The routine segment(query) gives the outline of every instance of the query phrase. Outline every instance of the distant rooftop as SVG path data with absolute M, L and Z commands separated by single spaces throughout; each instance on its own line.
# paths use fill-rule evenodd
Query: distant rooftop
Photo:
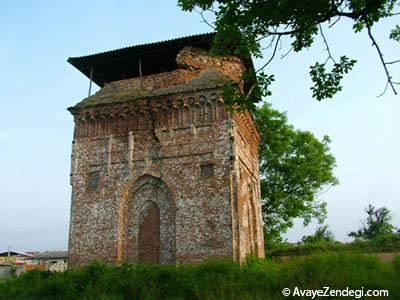
M 26 253 L 15 251 L 9 250 L 11 251 L 8 251 L 0 252 L 0 257 L 8 257 L 9 255 L 12 256 L 20 256 L 31 257 L 32 255 Z
M 43 251 L 45 252 L 36 253 L 38 254 L 34 255 L 34 258 L 40 258 L 44 259 L 48 258 L 52 259 L 59 258 L 68 258 L 68 251 Z
M 110 51 L 79 57 L 70 57 L 67 61 L 89 78 L 92 70 L 92 81 L 102 88 L 106 83 L 140 76 L 139 61 L 141 66 L 142 76 L 171 71 L 177 68 L 175 59 L 179 51 L 186 46 L 190 46 L 207 49 L 211 48 L 214 33 L 206 33 L 158 42 L 132 46 Z

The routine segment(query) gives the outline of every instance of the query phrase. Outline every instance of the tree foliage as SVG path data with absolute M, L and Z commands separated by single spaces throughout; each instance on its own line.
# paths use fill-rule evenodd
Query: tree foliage
M 262 209 L 265 226 L 266 239 L 273 240 L 279 239 L 281 234 L 291 227 L 295 218 L 302 218 L 306 226 L 314 218 L 321 222 L 326 218 L 326 203 L 318 200 L 318 194 L 339 182 L 332 172 L 335 165 L 335 159 L 330 152 L 329 145 L 330 141 L 327 135 L 320 142 L 311 132 L 296 130 L 288 123 L 286 115 L 272 108 L 270 104 L 266 103 L 261 107 L 256 109 L 254 116 L 262 137 L 259 154 L 261 185 Z
M 270 49 L 269 57 L 265 59 L 265 63 L 259 70 L 250 70 L 243 75 L 245 93 L 228 93 L 230 97 L 226 98 L 238 108 L 254 110 L 261 97 L 270 95 L 269 87 L 273 80 L 273 74 L 266 74 L 265 69 L 276 56 L 277 52 L 282 51 L 284 56 L 291 51 L 297 52 L 311 47 L 318 36 L 321 37 L 326 47 L 327 56 L 325 61 L 315 63 L 310 69 L 310 73 L 313 84 L 311 88 L 316 99 L 320 100 L 333 97 L 341 88 L 343 76 L 351 70 L 356 61 L 342 55 L 339 61 L 335 59 L 330 50 L 329 44 L 324 34 L 324 30 L 334 30 L 334 26 L 345 19 L 352 21 L 353 31 L 357 33 L 365 31 L 376 50 L 386 74 L 386 86 L 384 92 L 390 87 L 396 95 L 395 87 L 399 82 L 395 82 L 389 72 L 389 67 L 400 61 L 386 61 L 377 41 L 372 32 L 374 25 L 383 19 L 399 15 L 400 7 L 400 1 L 396 0 L 304 0 L 300 1 L 284 0 L 177 0 L 183 11 L 191 11 L 199 9 L 202 16 L 204 11 L 212 12 L 215 16 L 215 21 L 212 25 L 203 17 L 204 21 L 214 28 L 216 32 L 212 49 L 215 54 L 234 54 L 244 57 L 253 56 L 257 58 L 263 58 L 265 48 Z M 400 28 L 398 24 L 391 32 L 388 38 L 400 42 Z M 289 41 L 290 49 L 280 49 L 283 38 Z
M 367 214 L 367 220 L 362 222 L 362 226 L 359 230 L 351 232 L 348 235 L 352 237 L 360 239 L 369 240 L 375 239 L 382 236 L 394 233 L 395 229 L 396 229 L 391 223 L 392 218 L 389 210 L 385 207 L 380 208 L 376 208 L 372 205 L 370 203 L 365 210 Z
M 310 235 L 306 235 L 302 237 L 301 242 L 305 244 L 307 244 L 323 242 L 331 243 L 335 242 L 335 239 L 333 234 L 331 230 L 329 230 L 328 225 L 324 225 L 317 228 L 314 234 Z

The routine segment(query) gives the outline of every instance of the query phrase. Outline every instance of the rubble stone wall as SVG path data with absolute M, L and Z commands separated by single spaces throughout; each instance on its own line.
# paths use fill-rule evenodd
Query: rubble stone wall
M 126 260 L 137 261 L 139 257 L 138 248 L 138 241 L 141 210 L 147 201 L 154 201 L 160 211 L 161 262 L 186 262 L 199 261 L 207 257 L 232 257 L 232 246 L 230 204 L 230 160 L 231 156 L 228 113 L 223 107 L 220 99 L 216 97 L 216 90 L 206 93 L 195 93 L 186 98 L 180 94 L 168 99 L 152 99 L 152 117 L 143 108 L 145 101 L 109 107 L 86 109 L 75 115 L 76 126 L 72 163 L 71 181 L 73 186 L 71 231 L 70 238 L 70 265 L 75 266 L 84 264 L 95 259 L 111 262 Z M 136 187 L 142 182 L 154 187 L 138 193 L 142 186 Z M 158 107 L 158 103 L 164 103 L 169 100 L 178 106 Z M 202 172 L 207 167 L 213 171 Z M 135 119 L 145 113 L 143 118 Z M 153 186 L 163 187 L 158 189 Z
M 187 90 L 147 97 L 139 95 L 121 101 L 89 102 L 71 109 L 74 116 L 75 126 L 71 164 L 72 201 L 69 246 L 69 267 L 82 266 L 95 259 L 115 264 L 122 261 L 139 262 L 147 260 L 164 263 L 185 263 L 202 261 L 207 258 L 232 258 L 241 262 L 248 253 L 264 256 L 263 247 L 257 152 L 259 136 L 251 115 L 247 113 L 232 113 L 227 110 L 221 98 L 222 88 L 210 86 L 199 89 Z M 182 84 L 188 86 L 210 68 L 217 68 L 225 76 L 235 79 L 242 66 L 236 58 L 229 57 L 219 60 L 206 54 L 203 50 L 184 48 L 176 60 L 181 69 L 140 79 L 136 78 L 108 84 L 98 93 L 112 99 L 113 93 L 138 89 L 142 91 Z
M 264 249 L 263 226 L 261 206 L 261 200 L 259 174 L 258 151 L 258 145 L 260 138 L 251 115 L 249 113 L 233 114 L 233 119 L 235 123 L 234 129 L 235 171 L 237 183 L 236 195 L 237 199 L 237 210 L 233 217 L 238 224 L 236 246 L 237 250 L 238 260 L 243 261 L 246 255 L 251 253 L 259 257 L 265 257 Z

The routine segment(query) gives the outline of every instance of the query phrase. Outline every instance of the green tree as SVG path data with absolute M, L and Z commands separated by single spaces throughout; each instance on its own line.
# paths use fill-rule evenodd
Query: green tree
M 263 0 L 178 0 L 178 4 L 185 11 L 199 10 L 205 21 L 216 30 L 212 51 L 216 54 L 234 54 L 244 57 L 253 56 L 264 60 L 264 64 L 259 70 L 250 70 L 243 75 L 245 89 L 243 93 L 232 87 L 227 88 L 224 95 L 226 103 L 238 108 L 252 110 L 256 108 L 255 104 L 260 101 L 262 97 L 270 95 L 269 87 L 274 79 L 273 74 L 266 74 L 266 68 L 279 52 L 284 56 L 291 51 L 298 52 L 311 47 L 319 35 L 325 45 L 326 59 L 310 66 L 310 74 L 313 84 L 311 88 L 314 97 L 318 100 L 330 98 L 343 88 L 341 84 L 344 75 L 352 69 L 356 61 L 345 56 L 334 57 L 324 32 L 335 30 L 335 25 L 346 20 L 351 20 L 345 24 L 351 24 L 355 33 L 365 32 L 377 52 L 377 58 L 383 66 L 386 76 L 386 86 L 382 94 L 389 88 L 397 95 L 396 87 L 400 82 L 395 82 L 388 69 L 400 61 L 396 60 L 388 61 L 373 34 L 373 27 L 383 19 L 392 17 L 400 14 L 400 1 L 395 0 Z M 395 42 L 400 42 L 400 28 L 397 24 L 388 37 Z M 215 21 L 211 25 L 204 17 L 204 11 L 212 14 Z M 290 45 L 288 49 L 280 46 L 284 39 Z M 269 49 L 268 53 L 269 57 L 263 58 L 265 48 Z
M 366 221 L 362 221 L 362 225 L 360 229 L 349 233 L 348 236 L 353 237 L 359 239 L 370 240 L 390 234 L 394 233 L 396 229 L 391 223 L 392 218 L 389 210 L 385 207 L 380 208 L 376 208 L 372 205 L 370 203 L 365 210 L 367 214 L 367 218 Z
M 262 137 L 259 152 L 261 187 L 262 208 L 266 240 L 279 240 L 282 233 L 286 232 L 288 228 L 292 227 L 294 218 L 302 218 L 305 225 L 309 224 L 314 217 L 322 223 L 326 216 L 326 203 L 319 200 L 317 195 L 338 182 L 332 171 L 335 166 L 335 159 L 330 152 L 329 145 L 330 141 L 328 136 L 324 136 L 320 142 L 311 132 L 296 130 L 288 123 L 286 115 L 272 108 L 270 104 L 265 103 L 262 107 L 256 109 L 254 116 Z
M 310 235 L 306 235 L 302 237 L 301 242 L 306 244 L 313 243 L 322 242 L 333 243 L 335 240 L 334 236 L 331 230 L 329 230 L 328 225 L 324 225 L 317 228 L 314 234 Z

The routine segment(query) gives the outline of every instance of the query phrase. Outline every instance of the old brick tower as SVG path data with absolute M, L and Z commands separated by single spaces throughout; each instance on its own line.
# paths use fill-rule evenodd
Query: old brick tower
M 100 87 L 100 91 L 68 109 L 74 115 L 75 128 L 73 142 L 71 173 L 72 196 L 69 247 L 69 262 L 72 267 L 84 265 L 94 259 L 112 263 L 123 261 L 173 263 L 197 262 L 211 257 L 233 259 L 241 262 L 246 255 L 252 253 L 260 257 L 264 256 L 258 161 L 259 134 L 250 113 L 232 113 L 227 111 L 220 96 L 225 84 L 238 83 L 243 69 L 252 65 L 251 61 L 244 61 L 234 56 L 215 57 L 208 54 L 213 34 L 204 34 L 161 42 L 134 46 L 87 56 L 72 58 L 67 60 Z

